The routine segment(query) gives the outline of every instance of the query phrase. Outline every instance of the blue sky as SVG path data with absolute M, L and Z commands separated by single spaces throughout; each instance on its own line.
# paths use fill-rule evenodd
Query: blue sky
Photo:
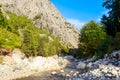
M 75 25 L 78 29 L 84 24 L 90 21 L 91 20 L 96 20 L 94 21 L 99 22 L 101 17 L 102 17 L 103 13 L 107 12 L 106 11 L 102 6 L 102 2 L 105 0 L 51 0 L 51 1 L 57 8 L 60 12 L 66 19 L 66 20 Z

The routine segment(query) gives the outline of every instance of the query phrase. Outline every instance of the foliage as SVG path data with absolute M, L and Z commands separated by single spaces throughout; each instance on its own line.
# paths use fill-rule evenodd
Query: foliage
M 102 22 L 103 26 L 105 26 L 105 27 L 107 34 L 111 36 L 110 41 L 110 43 L 108 47 L 108 53 L 109 53 L 115 50 L 119 50 L 120 48 L 120 39 L 119 41 L 120 35 L 120 0 L 105 0 L 103 3 L 103 7 L 104 7 L 108 10 L 108 14 L 107 15 L 103 15 L 101 22 Z
M 34 26 L 31 21 L 31 20 L 24 16 L 18 16 L 9 12 L 7 12 L 10 17 L 10 20 L 8 22 L 9 26 L 8 24 L 8 30 L 14 33 L 19 35 L 20 33 L 21 28 L 22 30 L 26 29 L 31 30 L 33 29 L 34 31 L 34 29 L 38 31 Z
M 0 48 L 4 48 L 11 49 L 16 47 L 20 47 L 21 45 L 21 41 L 20 37 L 15 34 L 14 34 L 11 32 L 7 30 L 8 25 L 8 21 L 4 16 L 2 13 L 1 8 L 0 10 Z
M 112 51 L 119 50 L 120 48 L 120 32 L 116 33 L 116 34 L 114 38 L 111 38 L 111 44 L 109 46 L 110 49 L 108 50 L 112 52 Z
M 2 26 L 6 27 L 7 23 L 7 19 L 3 16 L 1 9 L 0 10 L 0 27 L 4 27 Z M 0 6 L 0 8 L 1 8 L 1 7 Z
M 35 56 L 39 55 L 44 56 L 50 56 L 52 55 L 61 53 L 62 51 L 67 52 L 68 50 L 68 48 L 59 41 L 60 40 L 51 35 L 48 31 L 44 30 L 41 30 L 37 28 L 33 25 L 31 20 L 24 16 L 20 16 L 13 14 L 9 12 L 7 12 L 7 13 L 10 18 L 9 20 L 5 19 L 7 18 L 3 16 L 2 11 L 0 15 L 1 16 L 0 23 L 1 23 L 0 26 L 0 47 L 10 49 L 8 48 L 12 49 L 18 47 L 16 48 L 21 48 L 23 52 L 24 52 L 26 56 Z M 40 34 L 43 34 L 47 36 L 44 37 L 40 36 Z M 37 18 L 39 17 L 41 16 L 37 16 Z M 52 40 L 48 39 L 51 38 Z
M 52 55 L 58 54 L 59 55 L 62 52 L 63 54 L 64 52 L 68 52 L 69 51 L 67 47 L 65 47 L 65 45 L 63 45 L 59 42 L 59 40 L 56 38 L 51 36 L 48 36 L 48 35 L 45 36 L 44 37 L 39 38 L 39 47 L 38 47 L 38 51 L 40 56 L 41 55 L 41 56 L 51 56 Z M 53 40 L 51 40 L 49 38 L 52 38 Z M 62 51 L 63 51 L 63 52 Z
M 100 26 L 93 21 L 90 21 L 88 24 L 84 25 L 82 29 L 81 30 L 81 35 L 79 36 L 81 36 L 80 40 L 79 49 L 79 56 L 88 57 L 95 55 L 101 56 L 100 55 L 100 54 L 103 55 L 101 51 L 101 49 L 107 49 L 102 47 L 106 47 L 107 43 L 107 35 L 106 34 Z M 106 43 L 106 45 L 102 45 L 105 44 Z
M 39 14 L 35 16 L 34 19 L 34 20 L 41 19 L 41 16 L 43 15 Z
M 108 14 L 107 15 L 103 15 L 101 22 L 104 23 L 102 24 L 106 26 L 106 30 L 107 34 L 114 37 L 118 31 L 119 33 L 120 31 L 120 0 L 105 0 L 103 3 L 103 8 L 104 6 L 107 10 L 108 8 Z
M 24 30 L 23 35 L 24 35 L 23 46 L 22 44 L 22 49 L 26 55 L 27 56 L 36 56 L 37 55 L 38 41 L 38 36 L 39 38 L 38 34 L 32 31 L 28 30 Z
M 21 45 L 21 41 L 20 37 L 6 30 L 7 29 L 0 28 L 0 47 L 3 48 L 11 49 L 17 47 L 15 48 L 19 48 Z

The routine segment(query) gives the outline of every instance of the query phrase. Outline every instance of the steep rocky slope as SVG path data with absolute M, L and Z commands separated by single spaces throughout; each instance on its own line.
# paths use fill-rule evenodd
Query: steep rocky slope
M 39 27 L 41 29 L 48 29 L 50 33 L 51 33 L 57 37 L 58 37 L 70 47 L 72 47 L 77 48 L 78 42 L 79 31 L 72 25 L 66 21 L 60 13 L 55 7 L 49 0 L 0 0 L 0 4 L 2 4 L 2 7 L 4 11 L 9 11 L 18 15 L 23 15 L 28 16 L 28 18 L 32 19 L 32 20 L 36 27 Z

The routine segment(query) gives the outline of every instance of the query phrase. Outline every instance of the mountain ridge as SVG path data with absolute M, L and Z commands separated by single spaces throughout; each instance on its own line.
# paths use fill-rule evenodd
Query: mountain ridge
M 48 29 L 49 32 L 57 37 L 67 45 L 72 48 L 77 48 L 78 46 L 79 31 L 72 25 L 66 21 L 54 5 L 48 0 L 0 0 L 0 4 L 2 4 L 2 6 L 3 10 L 8 11 L 9 11 L 18 15 L 24 15 L 28 17 L 30 19 L 32 19 L 33 24 L 37 27 L 41 29 Z

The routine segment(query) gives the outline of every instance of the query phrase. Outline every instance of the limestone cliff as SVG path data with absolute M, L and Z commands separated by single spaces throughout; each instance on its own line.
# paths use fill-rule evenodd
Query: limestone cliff
M 8 11 L 9 11 L 18 15 L 24 15 L 31 19 L 32 19 L 32 20 L 36 27 L 40 28 L 41 29 L 48 29 L 50 33 L 56 36 L 57 37 L 58 37 L 66 44 L 70 47 L 72 47 L 77 48 L 78 42 L 79 31 L 72 25 L 66 21 L 60 13 L 56 8 L 50 1 L 51 0 L 0 0 L 0 4 L 2 4 L 2 6 L 3 10 Z

